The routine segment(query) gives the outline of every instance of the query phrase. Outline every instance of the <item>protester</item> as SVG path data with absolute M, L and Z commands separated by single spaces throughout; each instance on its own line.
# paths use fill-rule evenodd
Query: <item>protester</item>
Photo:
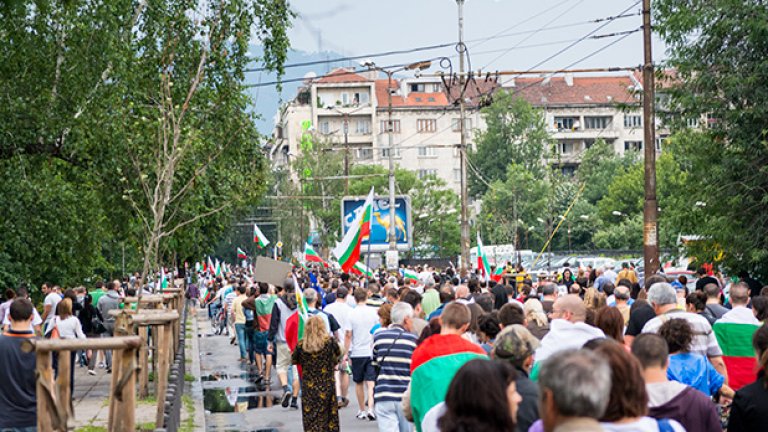
M 422 424 L 422 430 L 426 432 L 455 432 L 472 431 L 505 432 L 515 430 L 515 419 L 521 398 L 516 389 L 514 368 L 505 363 L 479 359 L 475 359 L 466 363 L 458 370 L 449 387 L 444 402 L 431 409 L 426 415 Z M 467 392 L 466 388 L 483 388 L 482 392 Z
M 387 329 L 383 329 L 374 335 L 373 344 L 373 358 L 379 369 L 374 389 L 375 412 L 380 432 L 396 431 L 409 432 L 410 426 L 404 415 L 401 405 L 402 398 L 410 383 L 411 375 L 409 365 L 416 346 L 416 336 L 411 332 L 413 324 L 413 308 L 409 303 L 400 302 L 391 308 L 390 314 L 392 323 Z
M 606 359 L 611 370 L 611 376 L 610 399 L 606 410 L 600 420 L 604 430 L 608 432 L 642 431 L 647 432 L 685 432 L 685 430 L 677 421 L 668 419 L 657 419 L 647 416 L 648 410 L 648 395 L 644 383 L 641 364 L 627 352 L 624 346 L 612 340 L 608 339 L 600 343 L 590 344 L 593 351 L 602 358 Z
M 632 283 L 638 283 L 638 278 L 636 272 L 632 269 L 630 267 L 628 262 L 622 262 L 622 270 L 618 274 L 615 282 L 617 286 L 620 280 L 625 279 L 629 280 Z
M 536 363 L 531 374 L 534 380 L 537 376 L 538 366 L 554 353 L 571 348 L 581 348 L 583 344 L 592 339 L 605 337 L 604 333 L 599 329 L 585 323 L 586 309 L 581 299 L 576 294 L 570 294 L 565 296 L 558 298 L 553 307 L 553 311 L 551 315 L 550 332 L 541 340 L 541 346 L 537 349 L 535 357 Z
M 302 423 L 305 431 L 315 432 L 339 431 L 338 405 L 334 397 L 329 397 L 335 393 L 333 369 L 342 353 L 341 349 L 336 340 L 330 337 L 323 321 L 318 315 L 309 318 L 305 325 L 304 336 L 303 340 L 299 341 L 292 355 L 292 363 L 302 367 Z
M 237 296 L 232 302 L 232 312 L 239 350 L 240 356 L 239 360 L 241 364 L 249 361 L 249 357 L 248 354 L 250 346 L 250 342 L 246 335 L 246 327 L 247 319 L 245 313 L 245 309 L 243 306 L 243 301 L 247 299 L 246 292 L 246 287 L 243 285 L 239 285 L 236 289 Z
M 706 297 L 705 310 L 716 320 L 722 318 L 722 316 L 729 312 L 729 309 L 723 306 L 721 302 L 722 293 L 720 287 L 715 283 L 710 283 L 703 286 L 703 291 Z
M 103 318 L 97 308 L 93 304 L 93 300 L 91 294 L 86 294 L 84 298 L 83 308 L 78 318 L 80 321 L 82 330 L 87 338 L 95 338 L 105 331 L 105 328 L 103 324 Z M 97 354 L 97 352 L 88 350 L 86 353 L 88 375 L 95 375 L 95 369 Z
M 538 339 L 542 339 L 549 331 L 549 320 L 543 309 L 543 307 L 540 301 L 536 299 L 530 299 L 524 302 L 525 321 L 526 320 L 528 330 Z
M 103 322 L 105 327 L 105 332 L 100 335 L 103 337 L 110 337 L 114 335 L 115 323 L 115 317 L 108 313 L 112 310 L 118 310 L 121 302 L 119 295 L 117 291 L 118 285 L 114 282 L 107 282 L 106 287 L 107 291 L 100 299 L 97 305 L 97 309 L 103 318 Z M 105 365 L 107 373 L 111 373 L 112 365 L 112 350 L 104 350 Z
M 606 411 L 610 396 L 612 372 L 606 360 L 592 352 L 584 350 L 567 349 L 555 353 L 542 362 L 540 371 L 539 386 L 541 397 L 540 413 L 544 432 L 600 432 L 604 430 L 598 421 Z
M 345 339 L 345 347 L 351 362 L 352 376 L 358 401 L 358 412 L 355 418 L 362 419 L 375 420 L 374 403 L 374 386 L 376 377 L 372 362 L 372 344 L 373 340 L 371 330 L 378 321 L 377 307 L 367 305 L 368 294 L 363 288 L 359 288 L 354 291 L 354 296 L 357 306 L 349 313 Z
M 497 336 L 501 329 L 501 325 L 498 319 L 498 315 L 495 311 L 482 314 L 478 320 L 478 336 L 480 340 L 480 346 L 490 355 Z
M 520 303 L 515 300 L 513 302 L 505 304 L 499 311 L 498 316 L 502 328 L 509 325 L 517 324 L 526 325 L 524 309 Z
M 324 309 L 324 311 L 334 317 L 342 329 L 339 333 L 339 341 L 342 346 L 346 346 L 346 330 L 349 326 L 349 315 L 352 309 L 346 302 L 349 293 L 346 285 L 342 285 L 337 288 L 335 301 L 327 305 Z M 346 372 L 350 367 L 346 356 L 344 356 L 339 364 L 335 368 L 336 393 L 339 407 L 342 408 L 349 405 L 348 392 L 350 375 Z
M 465 362 L 475 358 L 487 358 L 483 349 L 461 337 L 469 327 L 470 313 L 466 305 L 453 302 L 446 305 L 441 316 L 442 325 L 440 334 L 432 335 L 417 347 L 412 357 L 411 366 L 411 394 L 410 405 L 417 430 L 421 432 L 421 423 L 426 413 L 437 404 L 443 401 L 451 380 L 456 372 Z
M 492 352 L 492 357 L 498 360 L 508 362 L 515 368 L 517 375 L 515 380 L 517 392 L 521 395 L 522 399 L 519 405 L 516 419 L 518 431 L 527 431 L 534 422 L 539 419 L 539 388 L 529 377 L 533 362 L 533 355 L 540 343 L 526 328 L 520 325 L 512 325 L 504 329 L 498 336 Z
M 624 331 L 623 318 L 620 311 L 616 307 L 603 306 L 596 311 L 595 316 L 595 327 L 596 327 L 603 331 L 606 337 L 613 339 L 623 345 L 624 343 Z
M 723 351 L 723 358 L 728 374 L 728 382 L 730 387 L 737 390 L 754 381 L 756 377 L 757 365 L 755 359 L 755 353 L 751 350 L 753 335 L 761 324 L 753 310 L 747 307 L 750 300 L 749 293 L 749 288 L 743 281 L 731 285 L 729 293 L 729 299 L 732 309 L 724 314 L 715 323 L 712 327 L 719 345 Z
M 36 352 L 22 349 L 22 343 L 35 337 L 32 327 L 33 312 L 34 308 L 31 302 L 25 298 L 17 298 L 10 305 L 8 311 L 9 326 L 0 337 L 0 384 L 0 426 L 0 430 L 21 431 L 33 431 L 37 429 L 36 376 L 35 368 L 36 362 Z
M 756 381 L 742 388 L 736 392 L 731 408 L 728 428 L 728 432 L 740 432 L 763 431 L 768 430 L 768 379 L 766 374 L 768 370 L 768 325 L 762 325 L 753 335 L 753 346 L 760 369 Z
M 666 341 L 670 355 L 667 373 L 669 378 L 691 386 L 709 396 L 713 396 L 719 392 L 729 398 L 733 397 L 733 391 L 725 383 L 725 379 L 701 353 L 691 351 L 692 342 L 694 337 L 693 328 L 687 320 L 681 319 L 668 319 L 658 330 L 658 334 Z
M 9 312 L 11 303 L 17 299 L 25 299 L 29 300 L 29 296 L 26 288 L 20 287 L 14 299 L 3 303 L 7 307 L 5 315 L 2 321 L 2 328 L 5 329 L 10 328 L 11 321 Z M 42 327 L 43 321 L 37 310 L 33 308 L 33 318 L 30 324 L 30 331 L 34 331 L 35 334 L 40 335 L 42 334 Z
M 539 289 L 542 295 L 542 299 L 541 301 L 543 309 L 547 316 L 552 312 L 552 308 L 557 297 L 557 286 L 552 283 L 546 283 Z
M 43 330 L 46 334 L 50 331 L 49 328 L 51 322 L 56 313 L 56 307 L 62 299 L 58 286 L 54 286 L 49 283 L 44 283 L 41 287 L 41 291 L 45 296 L 43 306 L 43 313 L 41 317 L 43 321 Z
M 410 289 L 406 289 L 406 291 L 401 294 L 401 301 L 408 303 L 412 306 L 414 313 L 412 333 L 418 337 L 424 329 L 424 328 L 428 326 L 428 322 L 421 317 L 425 314 L 422 308 L 422 297 L 416 290 Z
M 84 333 L 79 319 L 73 315 L 72 302 L 71 298 L 65 298 L 57 304 L 57 308 L 56 315 L 51 322 L 51 328 L 58 330 L 59 338 L 64 339 L 85 339 L 86 337 Z M 61 352 L 57 355 L 70 355 L 70 394 L 74 393 L 74 376 L 76 351 Z
M 285 408 L 297 400 L 299 390 L 298 377 L 294 375 L 291 387 L 289 387 L 288 373 L 291 362 L 291 353 L 286 340 L 286 324 L 289 317 L 293 314 L 296 309 L 296 302 L 293 283 L 292 279 L 286 279 L 284 283 L 278 299 L 274 303 L 270 317 L 270 324 L 267 339 L 270 344 L 274 343 L 274 349 L 271 344 L 267 346 L 269 351 L 276 350 L 276 368 L 279 380 L 283 390 L 283 394 L 281 397 L 281 405 Z
M 720 420 L 716 407 L 710 398 L 695 389 L 680 382 L 668 380 L 667 369 L 669 364 L 667 343 L 663 338 L 655 334 L 640 334 L 634 341 L 632 347 L 632 354 L 637 358 L 641 365 L 649 400 L 649 416 L 658 419 L 673 419 L 680 423 L 687 431 L 718 432 L 722 431 Z
M 674 318 L 685 319 L 690 325 L 694 336 L 691 345 L 687 348 L 690 352 L 706 356 L 718 372 L 727 379 L 727 374 L 722 356 L 722 352 L 709 322 L 703 316 L 679 310 L 677 306 L 677 298 L 675 290 L 668 282 L 654 283 L 648 293 L 648 300 L 657 316 L 648 321 L 643 328 L 642 333 L 656 333 L 664 322 Z

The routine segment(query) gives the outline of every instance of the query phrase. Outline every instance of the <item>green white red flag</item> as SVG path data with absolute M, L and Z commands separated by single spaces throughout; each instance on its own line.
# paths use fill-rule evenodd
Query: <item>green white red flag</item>
M 735 390 L 752 383 L 756 380 L 758 367 L 752 342 L 753 335 L 759 326 L 754 324 L 727 322 L 719 320 L 712 326 L 719 345 L 723 353 L 723 359 L 728 375 L 728 385 Z
M 328 265 L 320 256 L 309 243 L 306 243 L 305 246 L 304 258 L 305 262 L 315 262 L 322 263 L 326 268 Z
M 487 278 L 491 275 L 490 271 L 490 267 L 487 259 L 483 251 L 483 246 L 479 231 L 477 233 L 477 252 L 478 268 L 481 272 L 484 277 Z
M 360 258 L 360 247 L 363 240 L 370 235 L 374 193 L 374 189 L 372 188 L 362 207 L 362 211 L 356 217 L 340 243 L 332 250 L 333 255 L 338 258 L 339 262 L 344 272 L 350 272 Z
M 298 336 L 297 340 L 300 341 L 303 339 L 304 334 L 305 324 L 308 319 L 308 307 L 301 288 L 294 273 L 294 275 L 292 275 L 294 284 L 296 299 L 297 303 L 298 323 Z
M 352 273 L 368 277 L 373 277 L 374 275 L 373 271 L 365 265 L 363 264 L 364 263 L 356 262 L 350 270 Z
M 502 265 L 497 265 L 492 275 L 491 274 L 491 279 L 498 283 L 502 278 L 502 274 L 504 271 L 504 266 Z
M 415 271 L 408 269 L 404 268 L 400 270 L 400 272 L 404 279 L 415 282 L 418 282 L 418 275 Z
M 253 241 L 258 244 L 256 245 L 260 248 L 263 248 L 267 246 L 270 242 L 269 241 L 264 235 L 258 227 L 257 224 L 254 224 L 254 233 L 253 235 L 254 239 Z
M 247 257 L 247 256 L 246 252 L 242 249 L 238 247 L 237 250 L 237 255 L 238 259 L 246 259 Z

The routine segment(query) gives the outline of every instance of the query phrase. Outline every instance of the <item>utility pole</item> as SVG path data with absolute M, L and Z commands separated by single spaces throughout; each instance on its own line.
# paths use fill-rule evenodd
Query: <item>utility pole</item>
M 393 139 L 392 101 L 392 80 L 393 70 L 386 71 L 388 78 L 387 90 L 388 100 L 388 119 L 387 124 L 388 138 L 389 183 L 389 217 L 390 221 L 389 232 L 389 250 L 392 255 L 397 253 L 395 197 L 395 175 Z
M 345 196 L 348 196 L 349 192 L 349 149 L 348 134 L 349 128 L 348 121 L 349 117 L 348 113 L 345 113 L 344 116 L 343 126 L 345 151 L 344 156 L 344 165 L 345 187 Z
M 465 62 L 464 56 L 466 51 L 463 41 L 463 8 L 465 0 L 457 0 L 458 10 L 459 52 L 459 87 L 460 127 L 460 166 L 461 188 L 461 256 L 462 266 L 469 268 L 470 262 L 470 238 L 468 219 L 467 165 L 467 151 L 466 142 L 465 119 L 464 82 L 465 78 L 464 74 Z
M 657 217 L 658 207 L 656 192 L 656 166 L 654 104 L 655 100 L 654 83 L 654 68 L 652 56 L 651 0 L 643 0 L 643 30 L 644 52 L 643 79 L 643 105 L 644 139 L 644 186 L 645 194 L 643 218 L 644 222 L 644 231 L 643 240 L 645 275 L 653 275 L 659 270 L 658 221 Z

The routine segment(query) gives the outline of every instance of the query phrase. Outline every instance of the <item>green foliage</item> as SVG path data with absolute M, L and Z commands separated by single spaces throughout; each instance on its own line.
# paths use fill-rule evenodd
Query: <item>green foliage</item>
M 765 192 L 768 188 L 768 96 L 765 79 L 768 74 L 768 9 L 762 1 L 695 0 L 681 3 L 673 0 L 659 0 L 656 5 L 658 12 L 655 26 L 669 49 L 668 65 L 676 69 L 676 84 L 671 90 L 670 111 L 684 114 L 675 125 L 677 133 L 671 150 L 688 174 L 684 185 L 692 199 L 706 202 L 707 206 L 696 211 L 694 233 L 704 236 L 723 249 L 725 265 L 733 270 L 755 271 L 764 278 L 768 277 L 768 267 L 764 264 L 768 256 L 768 202 Z M 701 119 L 705 127 L 698 131 L 684 131 L 685 119 Z
M 550 139 L 547 131 L 544 117 L 541 111 L 533 107 L 522 98 L 518 98 L 507 92 L 498 92 L 495 96 L 492 104 L 481 110 L 487 129 L 476 136 L 476 151 L 469 153 L 470 160 L 484 178 L 491 182 L 505 180 L 508 165 L 514 163 L 539 176 L 543 174 L 541 161 Z M 475 176 L 470 176 L 470 194 L 477 196 L 482 195 L 487 190 L 487 186 Z
M 414 231 L 414 243 L 413 252 L 417 252 L 421 256 L 428 255 L 445 258 L 458 256 L 460 252 L 460 201 L 458 195 L 447 187 L 443 180 L 432 176 L 428 176 L 418 181 L 412 188 L 409 194 L 412 200 L 412 211 Z
M 596 204 L 606 193 L 611 183 L 615 177 L 624 171 L 638 160 L 639 154 L 635 152 L 626 152 L 624 156 L 619 155 L 616 153 L 613 145 L 606 143 L 603 139 L 598 139 L 594 144 L 583 153 L 581 157 L 582 163 L 579 167 L 576 174 L 578 181 L 586 185 L 582 195 L 589 203 Z

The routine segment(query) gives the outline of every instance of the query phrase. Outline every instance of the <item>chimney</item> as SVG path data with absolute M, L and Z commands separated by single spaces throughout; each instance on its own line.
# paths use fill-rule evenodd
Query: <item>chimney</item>
M 565 83 L 568 85 L 566 86 L 572 87 L 573 85 L 573 74 L 571 73 L 566 73 L 564 77 Z

